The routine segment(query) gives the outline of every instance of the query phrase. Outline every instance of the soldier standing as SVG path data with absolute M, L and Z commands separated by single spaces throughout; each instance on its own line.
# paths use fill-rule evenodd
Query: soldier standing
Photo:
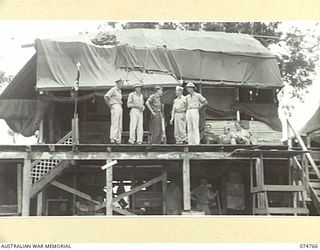
M 130 126 L 129 140 L 128 142 L 133 145 L 136 141 L 138 144 L 142 144 L 143 136 L 143 114 L 144 108 L 145 110 L 143 96 L 141 92 L 141 86 L 142 85 L 138 84 L 134 86 L 135 91 L 129 94 L 127 104 L 128 108 L 130 108 Z
M 177 144 L 182 144 L 187 141 L 186 124 L 186 114 L 187 106 L 186 97 L 182 95 L 183 91 L 183 88 L 177 85 L 176 90 L 176 94 L 177 98 L 174 101 L 170 123 L 172 125 L 174 121 L 174 133 L 175 139 Z
M 111 111 L 111 118 L 110 135 L 110 139 L 111 143 L 121 143 L 122 125 L 122 97 L 121 88 L 123 87 L 124 81 L 123 79 L 119 79 L 115 82 L 116 84 L 117 85 L 113 87 L 105 94 L 104 99 L 107 105 Z
M 196 145 L 200 144 L 200 140 L 199 121 L 199 111 L 200 109 L 208 104 L 207 100 L 200 94 L 196 92 L 195 91 L 195 87 L 194 83 L 190 82 L 191 83 L 188 83 L 186 87 L 189 94 L 186 96 L 187 104 L 187 113 L 186 111 L 187 124 L 188 144 L 191 144 Z
M 162 132 L 163 134 L 162 127 L 162 121 L 161 106 L 162 106 L 160 98 L 163 92 L 162 88 L 160 86 L 156 86 L 155 89 L 155 93 L 153 94 L 147 99 L 146 104 L 151 113 L 150 129 L 151 135 L 151 143 L 154 144 L 160 144 L 162 140 Z

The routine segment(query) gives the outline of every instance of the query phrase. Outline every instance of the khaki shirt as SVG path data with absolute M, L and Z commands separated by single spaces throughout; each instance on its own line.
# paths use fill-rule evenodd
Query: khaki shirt
M 147 99 L 146 103 L 147 102 L 149 103 L 151 107 L 154 112 L 161 112 L 161 102 L 160 97 L 155 94 L 153 94 Z
M 193 95 L 189 94 L 186 96 L 187 104 L 187 108 L 190 109 L 199 109 L 201 105 L 205 102 L 206 99 L 200 94 L 195 92 Z
M 173 111 L 177 113 L 181 113 L 186 112 L 187 108 L 187 104 L 186 97 L 184 96 L 179 96 L 181 97 L 177 97 L 174 101 L 173 106 Z
M 128 96 L 127 104 L 128 108 L 131 108 L 139 106 L 140 107 L 144 105 L 143 95 L 142 94 L 138 94 L 138 93 L 134 91 L 135 92 L 130 93 Z
M 122 104 L 122 96 L 121 89 L 120 89 L 116 86 L 113 87 L 105 94 L 106 95 L 104 96 L 109 98 L 110 105 L 117 104 Z

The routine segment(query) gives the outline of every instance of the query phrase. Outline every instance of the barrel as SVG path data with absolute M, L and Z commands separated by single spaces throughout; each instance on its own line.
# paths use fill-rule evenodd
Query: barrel
M 201 210 L 183 210 L 182 213 L 183 216 L 204 216 L 205 214 L 205 212 Z

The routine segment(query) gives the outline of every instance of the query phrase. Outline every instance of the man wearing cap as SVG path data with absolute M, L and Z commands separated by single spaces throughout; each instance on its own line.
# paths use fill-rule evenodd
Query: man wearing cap
M 119 79 L 115 82 L 116 84 L 117 85 L 113 87 L 105 94 L 104 99 L 108 107 L 110 108 L 111 112 L 111 118 L 110 135 L 110 139 L 111 143 L 121 143 L 122 125 L 122 97 L 121 88 L 123 87 L 124 81 L 123 79 Z
M 127 107 L 131 109 L 130 112 L 130 125 L 129 129 L 130 131 L 129 136 L 129 140 L 128 142 L 133 145 L 136 141 L 138 144 L 142 144 L 143 136 L 143 112 L 145 108 L 144 105 L 144 101 L 143 96 L 141 92 L 141 84 L 136 84 L 134 87 L 135 91 L 129 94 L 128 97 L 127 103 Z
M 155 89 L 155 93 L 150 96 L 146 101 L 146 105 L 151 113 L 150 129 L 151 135 L 151 143 L 154 144 L 160 144 L 162 140 L 162 123 L 161 106 L 162 106 L 160 98 L 163 92 L 162 88 L 160 86 L 156 86 Z
M 195 91 L 195 87 L 194 83 L 190 82 L 189 82 L 186 87 L 189 94 L 186 96 L 187 106 L 186 119 L 187 117 L 187 124 L 188 144 L 191 144 L 196 145 L 200 144 L 200 140 L 199 121 L 199 111 L 200 109 L 208 104 L 207 100 L 200 94 L 196 92 Z
M 176 89 L 176 94 L 177 98 L 174 101 L 173 105 L 171 118 L 170 123 L 172 125 L 174 121 L 174 133 L 175 139 L 177 144 L 182 144 L 187 141 L 186 124 L 186 115 L 187 105 L 186 98 L 183 94 L 183 87 L 177 86 Z

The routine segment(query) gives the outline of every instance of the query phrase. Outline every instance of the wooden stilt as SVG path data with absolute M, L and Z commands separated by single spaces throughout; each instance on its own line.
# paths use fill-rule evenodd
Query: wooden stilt
M 22 170 L 22 166 L 23 165 L 19 164 L 17 166 L 17 213 L 20 214 L 21 214 L 22 210 L 22 175 L 23 177 Z
M 23 173 L 23 182 L 22 201 L 22 216 L 29 216 L 30 214 L 30 194 L 31 180 L 30 176 L 31 168 L 31 161 L 30 159 L 26 159 L 24 160 Z
M 184 210 L 190 210 L 191 208 L 191 201 L 190 182 L 190 160 L 188 159 L 183 159 L 183 206 Z
M 167 214 L 166 213 L 166 201 L 165 196 L 167 188 L 167 172 L 165 171 L 163 171 L 162 189 L 163 197 L 163 215 Z
M 41 192 L 37 195 L 37 216 L 41 216 L 43 215 L 43 211 L 44 197 L 44 193 L 43 191 Z
M 106 215 L 108 216 L 112 216 L 112 208 L 113 190 L 113 168 L 111 167 L 106 169 Z M 107 164 L 112 161 L 111 160 L 107 160 L 106 162 Z
M 72 204 L 72 210 L 73 214 L 76 214 L 76 196 L 77 195 L 73 194 L 72 199 L 73 203 Z M 75 173 L 73 173 L 73 188 L 76 189 L 77 189 L 77 174 Z

